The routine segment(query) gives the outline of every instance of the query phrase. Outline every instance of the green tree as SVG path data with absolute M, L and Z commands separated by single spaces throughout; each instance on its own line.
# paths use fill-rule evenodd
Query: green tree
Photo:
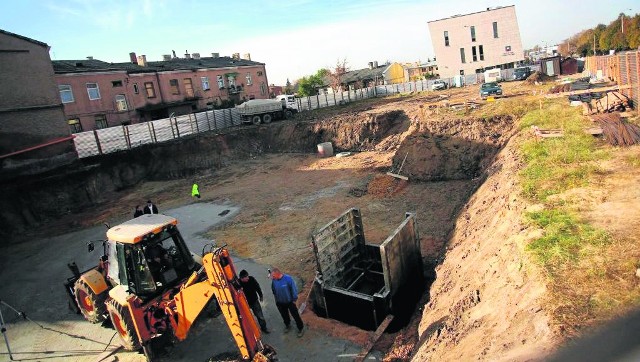
M 298 90 L 300 96 L 312 96 L 318 94 L 318 90 L 324 86 L 324 76 L 329 72 L 325 69 L 319 69 L 317 73 L 308 77 L 304 77 L 298 81 Z

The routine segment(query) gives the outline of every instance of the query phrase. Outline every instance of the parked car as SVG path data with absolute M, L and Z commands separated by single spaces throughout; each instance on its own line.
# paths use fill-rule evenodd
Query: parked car
M 531 73 L 531 71 L 529 67 L 519 67 L 514 69 L 513 81 L 514 80 L 524 80 L 528 78 Z
M 432 91 L 441 90 L 443 90 L 447 88 L 447 84 L 444 80 L 438 79 L 439 80 L 435 80 L 431 87 Z
M 480 97 L 483 99 L 487 99 L 487 97 L 494 95 L 502 95 L 502 89 L 500 85 L 498 83 L 494 82 L 489 82 L 487 83 L 483 83 L 480 88 Z

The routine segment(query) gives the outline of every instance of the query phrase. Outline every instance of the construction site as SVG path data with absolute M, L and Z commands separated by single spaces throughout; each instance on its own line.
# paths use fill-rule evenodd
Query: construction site
M 270 331 L 261 340 L 274 348 L 280 361 L 447 360 L 533 361 L 550 359 L 567 342 L 634 309 L 638 295 L 640 257 L 638 233 L 640 214 L 640 131 L 636 106 L 639 86 L 601 83 L 603 96 L 584 97 L 596 92 L 573 78 L 563 85 L 535 74 L 529 80 L 502 83 L 503 96 L 480 100 L 478 85 L 381 97 L 300 113 L 293 119 L 196 134 L 164 143 L 83 159 L 61 170 L 4 181 L 1 208 L 0 299 L 5 341 L 0 344 L 0 360 L 145 361 L 145 353 L 122 349 L 114 326 L 89 323 L 72 309 L 62 284 L 72 275 L 66 264 L 74 261 L 82 271 L 95 266 L 100 255 L 87 253 L 87 242 L 105 239 L 105 223 L 114 226 L 132 218 L 134 207 L 152 199 L 161 213 L 174 217 L 191 252 L 200 254 L 208 244 L 226 245 L 239 270 L 245 269 L 258 280 L 265 295 L 263 308 Z M 523 145 L 563 142 L 574 128 L 549 126 L 559 113 L 582 121 L 579 133 L 607 156 L 588 163 L 595 172 L 578 176 L 573 184 L 546 199 L 529 197 L 532 191 L 522 177 L 531 159 L 523 153 Z M 549 205 L 571 205 L 571 211 L 613 240 L 568 267 L 547 266 L 529 246 L 547 234 L 543 226 L 531 222 L 523 215 L 542 211 Z M 237 347 L 222 317 L 212 317 L 200 316 L 184 341 L 162 347 L 154 361 L 237 360 Z M 299 289 L 298 305 L 307 330 L 303 337 L 283 333 L 284 324 L 276 308 L 266 271 L 275 267 L 294 278 Z M 191 197 L 193 183 L 198 183 L 201 198 Z M 560 281 L 584 287 L 570 290 Z

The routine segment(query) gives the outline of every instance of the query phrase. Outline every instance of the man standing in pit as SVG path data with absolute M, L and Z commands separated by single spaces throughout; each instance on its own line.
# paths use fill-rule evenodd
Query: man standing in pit
M 287 333 L 290 329 L 291 320 L 290 315 L 292 316 L 296 323 L 298 331 L 297 337 L 302 337 L 304 334 L 304 325 L 295 303 L 298 296 L 298 291 L 295 282 L 291 276 L 284 274 L 277 268 L 273 268 L 271 272 L 272 282 L 272 291 L 274 295 L 277 307 L 283 319 L 285 326 L 285 333 Z
M 260 325 L 262 332 L 266 334 L 271 333 L 267 328 L 266 322 L 260 303 L 263 301 L 263 294 L 259 284 L 253 276 L 250 276 L 246 270 L 243 270 L 239 272 L 240 283 L 248 303 Z

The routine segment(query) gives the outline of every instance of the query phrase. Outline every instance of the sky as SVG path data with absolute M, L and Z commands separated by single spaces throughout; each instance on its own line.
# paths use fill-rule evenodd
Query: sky
M 583 30 L 613 21 L 622 13 L 629 15 L 640 12 L 640 3 L 636 0 L 490 0 L 368 0 L 292 0 L 286 1 L 256 0 L 223 1 L 212 0 L 0 0 L 0 29 L 48 43 L 52 60 L 84 59 L 88 56 L 108 62 L 128 62 L 130 52 L 146 56 L 148 61 L 160 61 L 163 54 L 171 54 L 174 50 L 180 58 L 186 53 L 200 53 L 203 57 L 215 52 L 223 56 L 250 53 L 253 61 L 265 63 L 269 83 L 278 85 L 314 74 L 321 68 L 333 68 L 344 60 L 350 70 L 366 68 L 369 62 L 409 62 L 426 61 L 434 55 L 427 22 L 456 15 L 482 11 L 489 7 L 515 5 L 523 47 L 528 50 L 536 45 L 554 45 Z

